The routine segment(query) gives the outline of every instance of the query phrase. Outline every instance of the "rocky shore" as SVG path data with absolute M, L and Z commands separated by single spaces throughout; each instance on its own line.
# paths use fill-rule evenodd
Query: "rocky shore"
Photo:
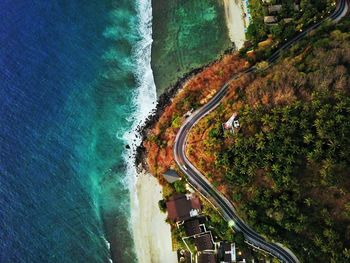
M 218 58 L 214 61 L 203 66 L 198 68 L 196 68 L 187 73 L 181 78 L 173 85 L 168 88 L 165 92 L 160 95 L 157 101 L 156 109 L 152 112 L 144 123 L 144 125 L 138 127 L 138 131 L 140 135 L 143 143 L 143 141 L 147 138 L 148 132 L 159 119 L 163 112 L 166 106 L 168 106 L 172 100 L 185 84 L 189 80 L 194 76 L 203 71 L 214 64 L 221 59 L 223 55 L 231 53 L 236 49 L 233 47 L 228 49 Z M 145 155 L 146 155 L 145 148 L 142 143 L 136 148 L 135 164 L 139 172 L 144 170 L 148 170 L 147 167 Z

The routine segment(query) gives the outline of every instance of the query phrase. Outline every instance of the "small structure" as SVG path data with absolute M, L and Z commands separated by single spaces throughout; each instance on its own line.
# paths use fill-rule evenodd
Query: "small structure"
M 192 114 L 193 110 L 192 108 L 191 110 L 187 111 L 184 115 L 185 118 L 187 118 Z
M 238 113 L 234 112 L 228 121 L 223 124 L 223 128 L 227 130 L 230 129 L 232 129 L 233 125 L 233 121 L 236 119 L 237 115 L 237 114 Z
M 289 23 L 293 21 L 293 18 L 285 18 L 282 20 L 286 23 Z
M 220 250 L 220 256 L 221 260 L 220 263 L 229 263 L 236 262 L 236 248 L 234 243 L 225 242 L 225 241 L 221 243 Z
M 211 233 L 206 233 L 202 235 L 194 238 L 195 244 L 196 247 L 198 251 L 212 251 L 214 248 L 214 244 L 212 238 Z
M 279 13 L 282 9 L 282 5 L 270 5 L 268 8 L 268 10 L 269 14 L 274 13 Z
M 166 181 L 170 183 L 174 183 L 176 181 L 181 179 L 181 178 L 177 173 L 175 170 L 170 169 L 164 173 L 163 176 L 166 180 Z
M 182 221 L 187 220 L 200 214 L 201 210 L 201 206 L 199 198 L 197 196 L 190 194 L 176 194 L 172 196 L 169 199 L 166 203 L 167 210 L 168 214 L 168 219 L 174 222 L 178 222 Z
M 190 252 L 186 250 L 181 249 L 183 250 L 178 250 L 177 252 L 178 262 L 183 263 L 191 263 L 192 261 L 192 257 Z
M 224 130 L 231 130 L 233 134 L 234 133 L 234 129 L 236 129 L 240 127 L 239 121 L 237 117 L 237 113 L 235 112 L 234 112 L 228 121 L 223 124 L 222 125 Z
M 198 255 L 197 262 L 200 263 L 214 263 L 218 262 L 216 260 L 215 254 L 209 253 L 211 254 L 204 253 L 202 253 Z
M 191 236 L 199 234 L 202 232 L 200 225 L 200 223 L 198 219 L 191 219 L 193 220 L 189 220 L 185 221 L 184 226 L 185 232 L 187 236 Z
M 275 16 L 264 16 L 264 23 L 266 24 L 273 25 L 271 24 L 276 24 L 278 20 L 277 19 Z
M 300 11 L 300 5 L 296 3 L 294 3 L 294 10 L 296 11 Z

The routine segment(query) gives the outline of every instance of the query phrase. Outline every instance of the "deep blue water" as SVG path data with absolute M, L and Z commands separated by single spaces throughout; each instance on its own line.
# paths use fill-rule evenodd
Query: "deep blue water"
M 124 185 L 125 165 L 122 157 L 125 147 L 122 135 L 133 125 L 128 117 L 133 113 L 132 95 L 136 88 L 131 52 L 139 37 L 136 29 L 137 15 L 134 0 L 59 0 L 53 1 L 1 0 L 0 5 L 0 236 L 0 263 L 35 262 L 107 262 L 111 256 L 115 262 L 135 262 L 135 256 L 128 221 L 130 217 L 128 188 Z M 108 248 L 105 238 L 110 241 L 112 253 Z

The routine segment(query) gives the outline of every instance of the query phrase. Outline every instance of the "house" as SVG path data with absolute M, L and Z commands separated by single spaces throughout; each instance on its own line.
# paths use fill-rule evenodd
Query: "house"
M 295 3 L 294 6 L 294 10 L 296 11 L 300 11 L 301 9 L 299 4 Z
M 278 22 L 277 18 L 274 16 L 264 16 L 264 23 L 267 24 L 274 24 Z
M 230 129 L 232 129 L 234 120 L 236 119 L 237 115 L 237 114 L 238 113 L 234 112 L 231 117 L 230 117 L 228 121 L 227 121 L 223 124 L 223 128 L 227 130 Z
M 264 17 L 264 23 L 268 25 L 276 25 L 278 22 L 278 18 L 275 16 L 281 13 L 283 9 L 283 5 L 281 4 L 276 4 L 270 3 L 273 1 L 269 1 L 263 0 L 264 3 L 267 4 L 268 15 Z M 294 1 L 293 5 L 294 11 L 298 12 L 298 11 L 302 10 L 300 8 L 300 1 L 296 0 L 298 1 Z M 293 19 L 289 17 L 284 17 L 283 21 L 286 23 L 289 23 L 294 20 Z
M 289 23 L 293 21 L 293 18 L 285 18 L 282 20 L 286 23 Z
M 268 7 L 268 12 L 269 14 L 273 13 L 277 13 L 281 12 L 282 8 L 282 5 L 271 5 L 269 6 Z
M 198 251 L 212 251 L 214 248 L 214 244 L 212 238 L 211 233 L 206 233 L 202 235 L 194 238 L 195 245 Z
M 199 234 L 203 231 L 202 230 L 200 226 L 200 223 L 198 219 L 191 219 L 193 220 L 188 220 L 184 222 L 184 226 L 185 232 L 187 236 L 191 236 Z
M 235 111 L 230 118 L 229 120 L 222 124 L 223 129 L 226 130 L 231 130 L 233 134 L 234 132 L 235 127 L 236 129 L 240 127 L 239 121 L 237 117 L 238 114 Z
M 202 253 L 198 255 L 197 259 L 197 263 L 214 263 L 218 262 L 216 260 L 215 254 L 212 254 Z
M 220 263 L 231 263 L 236 262 L 236 248 L 234 243 L 225 242 L 225 241 L 220 244 L 220 256 L 221 260 Z
M 163 176 L 166 180 L 166 181 L 170 183 L 174 183 L 176 181 L 181 179 L 181 178 L 177 173 L 175 170 L 170 169 L 164 173 Z
M 239 121 L 237 119 L 233 121 L 233 127 L 235 128 L 239 128 L 240 126 Z
M 201 206 L 200 201 L 198 197 L 192 194 L 176 194 L 172 196 L 171 196 L 166 203 L 167 210 L 168 214 L 168 218 L 169 220 L 174 222 L 178 222 L 190 219 L 200 214 L 201 210 Z

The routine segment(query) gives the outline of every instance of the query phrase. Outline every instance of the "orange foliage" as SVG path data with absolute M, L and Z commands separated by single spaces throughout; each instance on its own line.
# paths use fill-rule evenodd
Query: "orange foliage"
M 229 54 L 222 57 L 222 58 L 206 68 L 183 84 L 181 88 L 170 104 L 164 108 L 163 112 L 158 121 L 150 130 L 147 139 L 143 142 L 146 149 L 148 167 L 151 173 L 161 179 L 161 174 L 174 165 L 173 152 L 173 146 L 176 135 L 179 128 L 174 122 L 177 117 L 181 118 L 181 122 L 184 120 L 183 115 L 187 112 L 206 103 L 217 91 L 221 87 L 235 74 L 245 69 L 249 66 L 247 62 L 241 58 L 236 54 Z M 214 161 L 211 158 L 210 162 Z

